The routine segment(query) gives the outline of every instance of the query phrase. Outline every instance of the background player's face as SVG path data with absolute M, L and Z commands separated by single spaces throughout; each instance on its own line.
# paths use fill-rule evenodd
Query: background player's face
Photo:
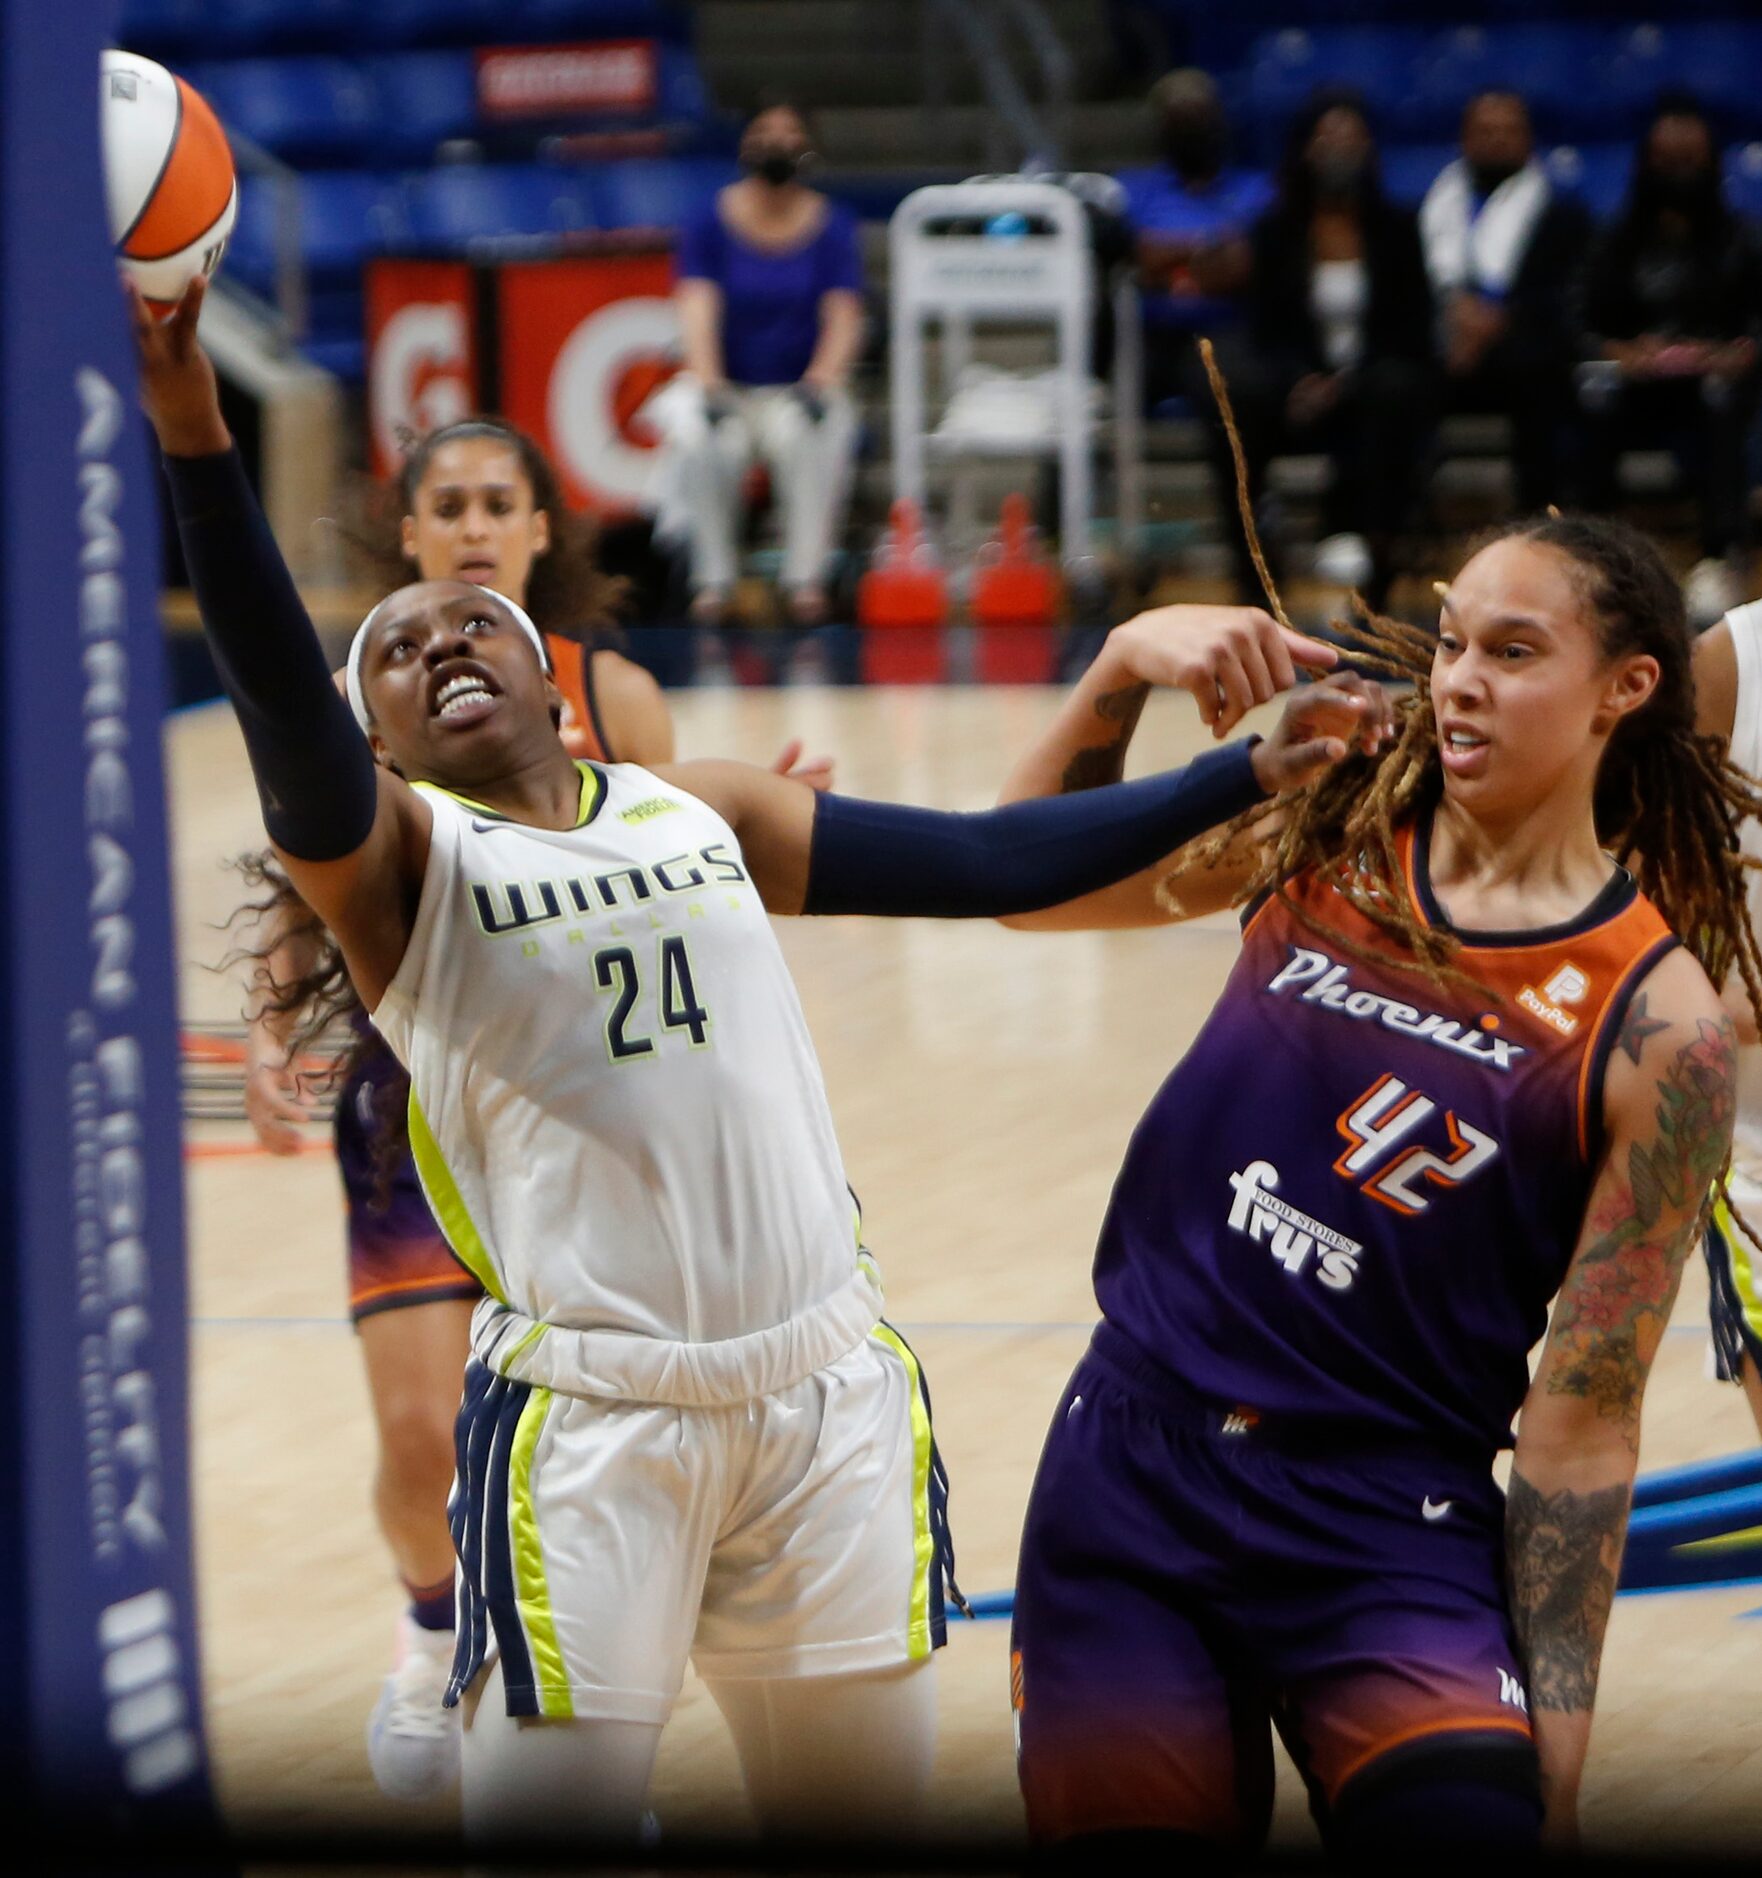
M 549 515 L 534 505 L 534 493 L 517 451 L 491 437 L 478 436 L 449 441 L 434 451 L 415 494 L 414 512 L 402 520 L 402 547 L 424 581 L 465 581 L 491 588 L 525 605 L 533 561 L 550 546 Z
M 1607 658 L 1579 570 L 1569 556 L 1550 546 L 1512 538 L 1493 543 L 1470 560 L 1445 596 L 1431 681 L 1446 796 L 1480 817 L 1520 816 L 1556 799 L 1572 814 L 1589 808 L 1598 764 L 1610 734 L 1623 716 L 1644 704 L 1657 683 L 1659 667 L 1648 654 Z
M 419 583 L 400 590 L 386 605 L 363 652 L 361 671 L 375 754 L 407 777 L 462 789 L 509 773 L 560 749 L 555 723 L 562 701 L 529 638 L 494 596 L 450 580 Z

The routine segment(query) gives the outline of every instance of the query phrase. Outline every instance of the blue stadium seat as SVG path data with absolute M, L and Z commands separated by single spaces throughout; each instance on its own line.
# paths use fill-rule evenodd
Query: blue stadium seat
M 689 41 L 691 28 L 689 8 L 674 0 L 525 0 L 507 13 L 519 22 L 518 38 L 538 40 L 653 38 Z
M 378 0 L 362 5 L 360 0 L 203 0 L 199 46 L 205 58 L 304 49 L 331 51 L 355 44 L 364 17 Z
M 1559 190 L 1581 202 L 1600 221 L 1608 221 L 1619 211 L 1626 197 L 1634 163 L 1634 152 L 1631 143 L 1577 146 L 1561 145 L 1543 151 L 1543 163 Z
M 187 76 L 211 101 L 226 127 L 285 160 L 298 164 L 351 163 L 372 158 L 381 135 L 382 102 L 372 76 L 359 62 L 333 58 L 242 59 L 188 69 Z
M 1696 94 L 1710 109 L 1723 132 L 1734 136 L 1762 131 L 1762 21 L 1732 20 L 1640 25 L 1623 31 L 1608 67 L 1604 83 L 1632 128 L 1643 121 L 1661 89 L 1684 88 Z
M 576 232 L 596 226 L 590 200 L 578 175 L 539 164 L 444 166 L 406 179 L 405 203 L 410 239 L 417 246 L 463 251 L 519 237 L 539 238 Z
M 1457 143 L 1433 143 L 1385 148 L 1380 156 L 1385 191 L 1394 201 L 1416 209 L 1441 170 L 1460 153 Z
M 1279 155 L 1289 122 L 1316 88 L 1326 85 L 1349 85 L 1361 93 L 1374 117 L 1382 125 L 1411 89 L 1413 70 L 1423 43 L 1417 28 L 1351 27 L 1312 32 L 1293 26 L 1256 42 L 1249 65 L 1247 91 L 1251 131 L 1260 159 L 1271 162 Z
M 493 43 L 508 36 L 506 16 L 515 10 L 502 0 L 374 0 L 364 9 L 363 36 L 377 47 L 438 46 Z
M 651 37 L 687 42 L 691 36 L 689 11 L 672 0 L 519 0 L 513 5 L 507 0 L 368 0 L 360 30 L 379 46 L 437 46 Z
M 431 157 L 437 146 L 448 139 L 471 136 L 478 127 L 475 68 L 471 53 L 463 49 L 389 54 L 367 61 L 384 104 L 381 128 L 385 151 L 396 160 L 422 160 Z
M 724 158 L 684 158 L 633 159 L 604 166 L 593 173 L 593 186 L 599 225 L 604 228 L 676 228 L 694 210 L 739 173 L 736 166 Z
M 694 53 L 686 46 L 666 45 L 661 48 L 659 80 L 659 117 L 666 122 L 705 123 L 715 115 L 715 107 Z
M 1725 163 L 1725 175 L 1727 199 L 1737 213 L 1762 223 L 1762 142 L 1751 142 L 1728 151 Z
M 1414 87 L 1406 106 L 1396 115 L 1398 127 L 1417 135 L 1423 123 L 1429 136 L 1455 129 L 1468 98 L 1489 87 L 1514 90 L 1526 99 L 1540 134 L 1546 137 L 1609 131 L 1608 108 L 1601 82 L 1613 46 L 1610 34 L 1598 27 L 1565 22 L 1517 23 L 1452 28 L 1433 37 L 1416 63 Z
M 202 30 L 207 0 L 125 0 L 116 30 L 115 44 L 155 58 L 174 61 L 202 44 Z
M 402 178 L 387 173 L 338 171 L 305 175 L 299 179 L 300 245 L 314 293 L 354 278 L 370 254 L 409 245 Z M 241 188 L 239 214 L 224 269 L 267 297 L 273 293 L 276 258 L 277 192 L 267 184 L 247 176 Z

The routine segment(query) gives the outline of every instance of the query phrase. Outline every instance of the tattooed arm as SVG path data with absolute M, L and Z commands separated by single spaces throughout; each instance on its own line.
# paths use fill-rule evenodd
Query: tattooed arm
M 1194 695 L 1202 719 L 1220 739 L 1251 709 L 1295 685 L 1298 665 L 1325 672 L 1339 659 L 1333 647 L 1281 628 L 1268 614 L 1252 608 L 1179 604 L 1150 610 L 1115 628 L 1047 731 L 1013 767 L 999 795 L 1000 804 L 1086 790 L 1123 779 L 1127 751 L 1152 687 L 1183 689 Z M 1004 922 L 1022 928 L 1065 930 L 1167 924 L 1171 916 L 1156 901 L 1155 884 L 1170 871 L 1167 862 L 1080 901 Z M 1229 906 L 1242 869 L 1209 869 L 1183 916 Z
M 1570 1843 L 1575 1834 L 1578 1788 L 1587 1749 L 1603 1642 L 1619 1571 L 1638 1456 L 1642 1396 L 1711 1188 L 1729 1149 L 1734 1105 L 1735 1049 L 1731 1026 L 1698 965 L 1681 950 L 1661 960 L 1632 1001 L 1610 1061 L 1604 1093 L 1607 1147 L 1520 1421 L 1507 1501 L 1506 1544 L 1510 1605 L 1525 1664 L 1551 1840 Z

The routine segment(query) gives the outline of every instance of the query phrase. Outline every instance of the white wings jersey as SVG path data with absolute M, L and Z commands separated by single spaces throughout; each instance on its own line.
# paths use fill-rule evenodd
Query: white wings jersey
M 818 1064 L 789 972 L 731 828 L 703 802 L 635 765 L 584 765 L 580 819 L 568 832 L 531 828 L 426 784 L 435 827 L 409 950 L 372 1019 L 412 1076 L 411 1140 L 429 1200 L 452 1245 L 494 1298 L 540 1323 L 694 1343 L 736 1338 L 792 1321 L 850 1283 L 859 1266 L 856 1220 Z
M 1737 681 L 1730 754 L 1733 762 L 1752 776 L 1762 776 L 1762 604 L 1761 600 L 1732 608 L 1727 614 L 1736 661 Z M 1749 1180 L 1762 1180 L 1762 1051 L 1753 1049 L 1742 1052 L 1739 1083 L 1739 1103 L 1734 1144 L 1734 1163 Z M 1748 913 L 1758 932 L 1762 932 L 1762 873 L 1749 869 L 1747 879 Z M 1741 823 L 1741 843 L 1745 853 L 1762 858 L 1762 828 L 1754 818 Z

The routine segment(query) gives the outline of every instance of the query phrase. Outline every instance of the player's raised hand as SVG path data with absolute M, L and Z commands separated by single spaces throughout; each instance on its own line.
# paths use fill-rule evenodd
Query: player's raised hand
M 1189 691 L 1215 737 L 1223 738 L 1253 706 L 1267 702 L 1296 683 L 1298 666 L 1314 672 L 1332 671 L 1340 656 L 1333 646 L 1283 627 L 1259 608 L 1182 604 L 1150 609 L 1115 628 L 1109 643 L 1123 655 L 1130 671 L 1141 682 Z
M 774 773 L 802 782 L 816 791 L 825 792 L 833 789 L 835 761 L 831 756 L 803 757 L 804 745 L 800 739 L 791 739 L 770 767 Z
M 1317 681 L 1304 687 L 1288 702 L 1277 729 L 1254 749 L 1251 759 L 1257 778 L 1269 795 L 1302 787 L 1355 751 L 1371 756 L 1393 733 L 1393 716 L 1388 697 L 1380 685 L 1351 673 Z
M 171 314 L 162 320 L 155 317 L 132 282 L 124 281 L 136 347 L 142 402 L 162 448 L 171 456 L 207 455 L 226 450 L 232 440 L 222 417 L 215 371 L 195 335 L 207 284 L 200 274 L 193 279 Z

